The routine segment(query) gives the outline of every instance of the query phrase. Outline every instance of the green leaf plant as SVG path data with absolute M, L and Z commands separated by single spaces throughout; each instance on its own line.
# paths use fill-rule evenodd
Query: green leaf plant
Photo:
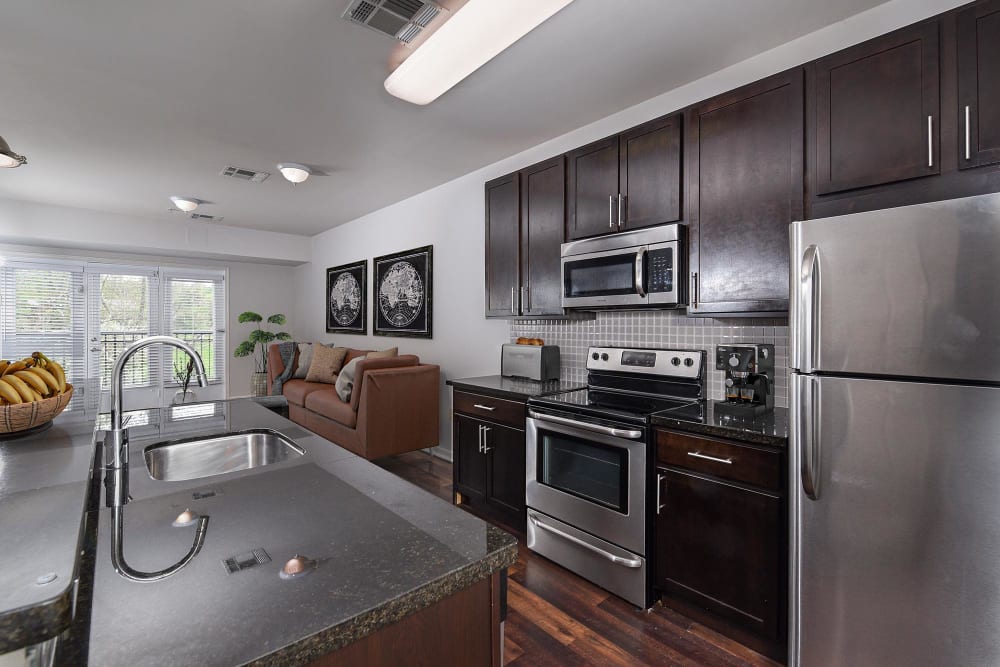
M 291 336 L 285 331 L 274 332 L 259 326 L 250 332 L 248 338 L 239 344 L 234 351 L 234 357 L 245 357 L 252 356 L 255 364 L 255 372 L 261 373 L 266 372 L 267 368 L 266 348 L 268 343 L 276 340 L 283 341 L 291 340 Z M 247 310 L 239 315 L 238 322 L 257 324 L 265 321 L 260 314 Z M 264 326 L 271 325 L 283 326 L 286 322 L 286 317 L 282 314 L 273 314 L 268 317 Z

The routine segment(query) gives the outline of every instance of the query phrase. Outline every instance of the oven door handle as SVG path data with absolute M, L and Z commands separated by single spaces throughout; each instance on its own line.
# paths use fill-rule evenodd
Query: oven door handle
M 640 568 L 643 562 L 638 558 L 630 559 L 617 556 L 584 541 L 570 534 L 541 522 L 534 516 L 529 514 L 529 519 L 533 525 L 537 527 L 560 537 L 577 545 L 585 548 L 616 564 L 629 568 Z
M 571 419 L 529 411 L 529 416 L 534 419 L 545 422 L 549 422 L 568 426 L 615 437 L 637 440 L 643 438 L 643 432 L 640 430 L 626 429 L 621 429 L 595 424 L 581 422 Z

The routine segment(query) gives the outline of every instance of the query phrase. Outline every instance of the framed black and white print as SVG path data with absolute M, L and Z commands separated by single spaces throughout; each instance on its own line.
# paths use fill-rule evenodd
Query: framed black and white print
M 328 268 L 326 280 L 326 332 L 331 333 L 367 334 L 367 287 L 368 261 L 364 260 L 359 262 Z
M 374 258 L 373 335 L 432 338 L 432 245 Z

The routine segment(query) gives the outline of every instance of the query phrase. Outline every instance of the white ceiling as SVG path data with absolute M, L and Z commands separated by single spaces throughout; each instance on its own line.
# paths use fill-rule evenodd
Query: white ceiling
M 578 0 L 428 107 L 413 106 L 389 96 L 382 87 L 394 47 L 393 40 L 339 19 L 347 0 L 36 0 L 4 3 L 0 15 L 0 135 L 29 159 L 29 166 L 0 172 L 0 197 L 172 220 L 167 195 L 189 195 L 213 202 L 198 211 L 225 216 L 226 225 L 313 235 L 469 172 L 880 3 L 883 0 Z M 329 173 L 292 188 L 273 167 L 280 160 L 316 165 Z M 273 177 L 259 186 L 218 176 L 226 164 L 270 171 Z

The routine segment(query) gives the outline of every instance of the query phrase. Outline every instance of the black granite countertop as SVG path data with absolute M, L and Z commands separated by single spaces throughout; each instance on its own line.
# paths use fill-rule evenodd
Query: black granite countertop
M 132 502 L 125 506 L 124 553 L 131 568 L 157 571 L 179 559 L 191 546 L 195 528 L 172 528 L 171 521 L 187 507 L 210 518 L 204 547 L 189 565 L 171 577 L 155 583 L 139 583 L 124 579 L 112 569 L 110 554 L 110 510 L 102 509 L 95 577 L 89 660 L 91 665 L 303 665 L 452 594 L 515 562 L 517 550 L 515 538 L 252 402 L 241 400 L 183 406 L 181 413 L 167 409 L 150 413 L 150 423 L 131 430 L 130 466 Z M 189 481 L 163 482 L 149 478 L 142 454 L 148 444 L 202 434 L 213 434 L 249 428 L 270 428 L 295 441 L 307 454 L 258 468 Z M 285 581 L 278 576 L 283 563 L 297 553 L 318 561 L 318 566 L 304 577 Z M 271 561 L 228 575 L 223 560 L 264 548 Z
M 782 447 L 787 446 L 788 432 L 788 412 L 786 408 L 775 407 L 772 412 L 753 419 L 740 419 L 717 411 L 713 400 L 705 401 L 701 420 L 691 411 L 682 409 L 666 410 L 652 415 L 651 420 L 653 425 L 671 428 L 688 432 L 727 438 L 744 442 Z
M 0 441 L 0 654 L 50 638 L 64 631 L 73 620 L 72 602 L 83 530 L 83 518 L 87 505 L 94 454 L 93 423 L 70 411 L 59 416 L 47 430 L 20 438 Z
M 478 377 L 447 380 L 447 384 L 459 390 L 508 399 L 525 401 L 530 398 L 585 388 L 587 384 L 581 383 L 570 383 L 559 380 L 552 380 L 543 382 L 520 378 L 507 377 L 499 375 L 491 375 Z

